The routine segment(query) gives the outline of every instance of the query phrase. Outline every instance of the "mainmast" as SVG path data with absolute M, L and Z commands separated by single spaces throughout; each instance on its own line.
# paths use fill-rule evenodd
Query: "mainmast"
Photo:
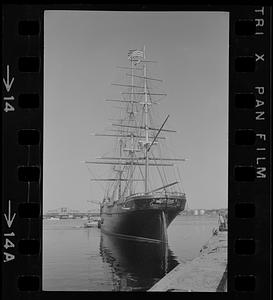
M 118 199 L 120 199 L 121 195 L 121 187 L 122 171 L 121 159 L 122 157 L 122 146 L 123 142 L 121 138 L 119 140 L 119 165 L 118 174 L 119 172 L 118 176 L 119 174 L 118 190 Z
M 148 149 L 149 145 L 149 137 L 148 110 L 148 102 L 147 83 L 147 74 L 146 63 L 145 61 L 143 66 L 144 74 L 144 92 L 145 100 L 144 104 L 145 118 L 145 125 L 144 123 L 145 131 L 145 145 L 144 143 L 145 149 L 145 178 L 145 193 L 149 192 L 148 191 L 148 180 L 149 172 L 148 174 L 149 164 L 149 158 L 148 153 L 149 153 Z M 145 54 L 145 45 L 143 48 L 143 54 L 144 60 L 146 59 Z
M 131 109 L 129 113 L 129 123 L 133 118 L 134 120 L 134 68 L 133 57 L 131 60 L 131 88 L 130 103 L 130 107 Z M 128 186 L 129 188 L 129 195 L 132 194 L 132 190 L 133 174 L 134 170 L 133 161 L 134 152 L 133 151 L 129 151 L 129 155 L 131 159 L 131 165 L 130 169 Z M 131 149 L 134 149 L 134 138 L 135 137 L 131 136 Z

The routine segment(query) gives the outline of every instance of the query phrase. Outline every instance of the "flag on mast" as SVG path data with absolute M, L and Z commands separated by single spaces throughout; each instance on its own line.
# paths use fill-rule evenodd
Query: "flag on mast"
M 140 58 L 144 58 L 144 51 L 138 50 L 129 50 L 128 55 L 128 59 L 130 60 L 132 60 L 136 58 L 138 59 L 135 61 L 135 64 L 137 64 L 141 62 Z

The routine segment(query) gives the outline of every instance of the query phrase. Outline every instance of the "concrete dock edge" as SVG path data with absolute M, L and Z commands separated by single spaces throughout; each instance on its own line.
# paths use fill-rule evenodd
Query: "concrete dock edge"
M 184 264 L 180 264 L 167 274 L 152 287 L 148 291 L 152 291 L 184 292 L 227 292 L 227 231 L 218 231 L 216 235 L 215 233 L 202 248 L 198 257 Z

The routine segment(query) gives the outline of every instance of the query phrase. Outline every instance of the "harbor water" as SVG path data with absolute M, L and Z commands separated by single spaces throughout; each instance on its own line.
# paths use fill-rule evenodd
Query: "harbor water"
M 183 264 L 197 257 L 202 247 L 212 235 L 212 230 L 217 226 L 218 216 L 187 216 L 179 215 L 168 228 L 168 245 L 126 240 L 102 234 L 99 228 L 83 228 L 85 220 L 77 219 L 50 220 L 46 219 L 43 222 L 43 284 L 42 289 L 46 291 L 146 291 L 180 263 Z

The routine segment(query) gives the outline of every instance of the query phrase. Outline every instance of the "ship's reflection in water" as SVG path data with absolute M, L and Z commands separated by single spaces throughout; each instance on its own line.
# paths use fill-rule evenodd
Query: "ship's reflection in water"
M 114 291 L 145 291 L 148 289 L 166 274 L 175 267 L 178 263 L 168 245 L 163 243 L 156 243 L 135 241 L 108 235 L 101 233 L 100 248 L 100 254 L 104 263 L 106 262 L 110 265 L 112 272 L 114 287 Z

